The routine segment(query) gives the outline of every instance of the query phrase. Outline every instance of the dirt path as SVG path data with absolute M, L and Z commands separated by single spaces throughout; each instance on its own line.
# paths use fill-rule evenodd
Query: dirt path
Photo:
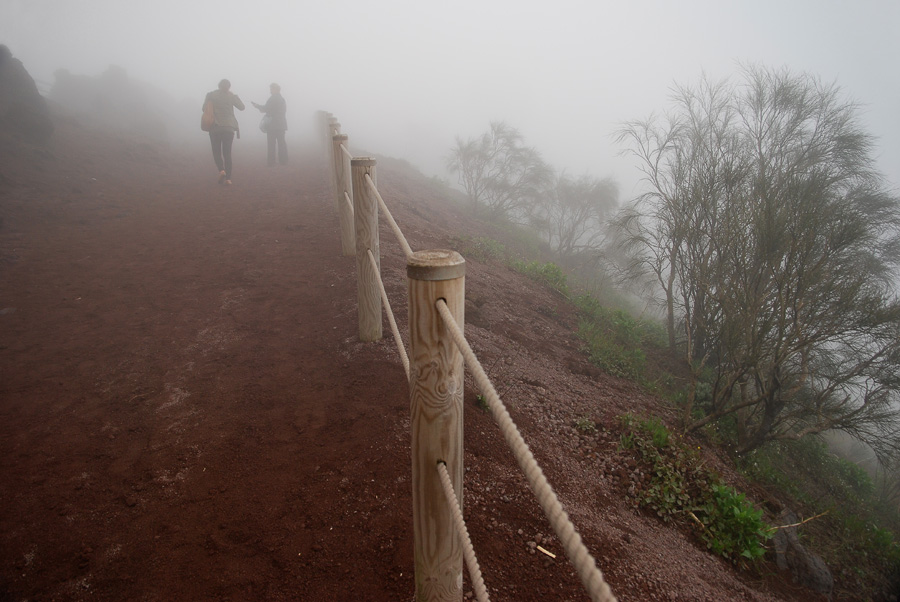
M 250 158 L 235 170 L 235 187 L 219 187 L 207 162 L 140 166 L 140 159 L 92 167 L 47 181 L 38 193 L 19 189 L 5 205 L 2 254 L 3 283 L 0 355 L 0 504 L 3 508 L 0 599 L 200 600 L 205 599 L 346 599 L 362 581 L 373 599 L 401 599 L 411 582 L 394 567 L 410 564 L 405 513 L 390 511 L 407 492 L 400 484 L 408 463 L 391 440 L 397 416 L 405 411 L 404 378 L 394 365 L 340 361 L 339 350 L 355 336 L 354 265 L 340 256 L 322 162 L 307 156 L 296 158 L 292 169 L 267 169 Z M 347 503 L 358 496 L 372 499 L 364 511 Z
M 50 149 L 0 143 L 0 470 L 0 600 L 411 600 L 413 596 L 408 402 L 405 377 L 391 339 L 365 345 L 357 342 L 355 260 L 341 257 L 336 218 L 330 204 L 325 165 L 316 152 L 295 151 L 290 169 L 268 169 L 250 141 L 236 145 L 235 187 L 219 187 L 207 154 L 182 155 L 61 121 Z M 774 598 L 765 579 L 741 572 L 698 548 L 692 537 L 637 514 L 617 490 L 616 438 L 606 430 L 620 413 L 651 407 L 654 402 L 633 386 L 591 368 L 572 333 L 577 321 L 570 304 L 499 263 L 472 261 L 467 267 L 467 334 L 620 600 L 756 600 L 805 599 L 786 587 Z M 465 420 L 466 514 L 493 601 L 587 600 L 488 414 L 480 410 L 467 379 Z M 378 183 L 414 249 L 447 248 L 480 227 L 451 209 L 426 178 L 405 177 L 402 164 Z M 382 270 L 398 320 L 406 320 L 403 256 L 382 227 Z M 591 417 L 601 430 L 587 439 L 572 427 L 578 417 Z M 535 540 L 560 554 L 556 562 L 533 551 Z

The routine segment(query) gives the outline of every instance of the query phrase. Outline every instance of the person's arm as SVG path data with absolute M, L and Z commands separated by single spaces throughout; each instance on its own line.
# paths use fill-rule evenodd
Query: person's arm
M 233 96 L 233 105 L 237 108 L 242 111 L 246 109 L 244 104 L 239 97 L 235 94 Z
M 271 116 L 273 113 L 273 98 L 275 97 L 270 96 L 267 100 L 265 104 L 259 109 L 266 114 Z

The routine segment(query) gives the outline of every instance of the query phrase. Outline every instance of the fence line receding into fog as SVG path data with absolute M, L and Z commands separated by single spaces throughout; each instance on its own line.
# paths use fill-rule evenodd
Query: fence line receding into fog
M 323 135 L 329 147 L 334 207 L 339 219 L 342 254 L 356 257 L 359 334 L 361 342 L 382 339 L 382 311 L 386 315 L 410 386 L 414 559 L 416 600 L 422 602 L 462 600 L 462 567 L 465 562 L 476 598 L 481 602 L 489 598 L 463 517 L 463 407 L 464 369 L 467 365 L 495 420 L 588 594 L 595 601 L 612 601 L 616 599 L 531 452 L 464 335 L 465 259 L 455 251 L 441 250 L 413 251 L 378 191 L 375 158 L 352 156 L 338 120 L 323 111 L 320 116 Z M 409 328 L 407 353 L 382 280 L 380 270 L 379 215 L 383 215 L 406 256 L 407 266 Z

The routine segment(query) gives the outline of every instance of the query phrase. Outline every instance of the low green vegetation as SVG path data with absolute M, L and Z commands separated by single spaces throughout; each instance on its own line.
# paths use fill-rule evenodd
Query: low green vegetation
M 552 262 L 544 263 L 537 261 L 526 262 L 526 261 L 517 260 L 512 263 L 512 268 L 534 280 L 559 292 L 566 296 L 569 296 L 569 288 L 566 275 L 560 266 Z
M 457 251 L 467 259 L 483 262 L 502 259 L 506 253 L 504 245 L 499 241 L 486 237 L 459 236 L 451 240 Z
M 649 321 L 636 319 L 623 310 L 605 307 L 591 295 L 579 295 L 574 301 L 580 312 L 581 317 L 578 328 L 578 336 L 585 342 L 590 360 L 596 365 L 613 375 L 630 379 L 646 384 L 648 381 L 646 348 L 660 349 L 665 345 L 664 332 L 659 324 Z
M 679 442 L 659 419 L 655 417 L 644 419 L 627 414 L 619 417 L 623 430 L 620 441 L 621 449 L 632 451 L 638 463 L 639 476 L 629 489 L 629 493 L 638 505 L 654 513 L 663 521 L 694 525 L 697 535 L 710 551 L 737 563 L 744 563 L 763 557 L 766 543 L 774 531 L 762 520 L 763 512 L 753 506 L 745 496 L 724 483 L 716 473 L 705 467 L 696 451 Z
M 900 574 L 900 545 L 894 535 L 900 528 L 900 520 L 896 500 L 888 493 L 892 490 L 877 486 L 867 472 L 857 465 L 831 453 L 824 442 L 816 438 L 805 438 L 798 441 L 784 441 L 772 442 L 738 459 L 738 467 L 749 479 L 778 492 L 789 501 L 793 508 L 807 517 L 818 517 L 803 525 L 802 532 L 830 567 L 843 566 L 852 558 L 853 569 L 851 578 L 859 579 L 859 588 L 878 579 L 880 575 Z
M 583 416 L 576 419 L 575 424 L 575 428 L 580 432 L 587 435 L 597 433 L 597 428 L 595 422 L 587 417 Z

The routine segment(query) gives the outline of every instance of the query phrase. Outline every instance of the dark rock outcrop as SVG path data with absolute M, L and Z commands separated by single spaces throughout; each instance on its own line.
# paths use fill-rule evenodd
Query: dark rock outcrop
M 796 525 L 779 529 L 772 539 L 776 555 L 776 563 L 780 571 L 790 570 L 794 582 L 823 595 L 831 599 L 834 585 L 833 576 L 822 558 L 811 552 L 802 545 L 798 536 Z M 794 525 L 800 522 L 799 517 L 793 512 L 786 509 L 778 517 L 781 523 L 787 525 Z
M 32 142 L 43 143 L 47 142 L 53 133 L 54 127 L 46 100 L 41 96 L 35 83 L 20 60 L 14 58 L 8 47 L 0 44 L 0 131 L 14 134 Z

